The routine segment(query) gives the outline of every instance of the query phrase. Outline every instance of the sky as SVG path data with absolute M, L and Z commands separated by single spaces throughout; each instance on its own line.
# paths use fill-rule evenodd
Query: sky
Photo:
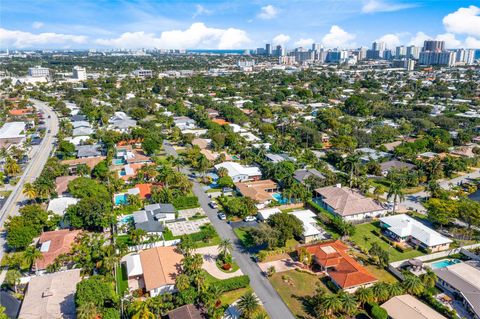
M 284 0 L 280 1 L 246 0 L 212 0 L 208 1 L 170 0 L 0 0 L 0 49 L 107 49 L 116 48 L 137 49 L 141 48 L 176 49 L 251 49 L 263 47 L 265 43 L 279 44 L 290 49 L 301 46 L 310 47 L 312 43 L 319 43 L 328 48 L 343 48 L 370 47 L 373 41 L 384 41 L 391 50 L 398 45 L 421 45 L 425 39 L 445 40 L 447 48 L 480 48 L 480 0 Z

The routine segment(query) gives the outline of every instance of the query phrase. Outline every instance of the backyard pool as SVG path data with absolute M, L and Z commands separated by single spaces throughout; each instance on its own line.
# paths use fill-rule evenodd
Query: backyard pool
M 118 158 L 120 159 L 113 159 L 113 164 L 116 165 L 121 165 L 125 163 L 123 158 Z
M 460 263 L 461 263 L 461 261 L 457 259 L 446 259 L 430 264 L 430 267 L 433 269 L 445 268 L 446 267 Z
M 127 224 L 131 222 L 132 220 L 133 222 L 133 215 L 125 215 L 127 216 L 122 216 L 122 217 L 119 221 L 120 224 Z
M 279 203 L 283 205 L 286 204 L 290 203 L 291 201 L 286 198 L 283 197 L 281 193 L 275 193 L 271 195 L 273 196 L 272 197 Z
M 127 204 L 127 194 L 116 194 L 114 200 L 116 205 L 120 205 Z

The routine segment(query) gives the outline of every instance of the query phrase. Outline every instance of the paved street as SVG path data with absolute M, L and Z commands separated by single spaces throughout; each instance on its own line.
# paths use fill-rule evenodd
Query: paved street
M 29 154 L 30 159 L 19 181 L 12 190 L 12 192 L 4 205 L 0 211 L 0 229 L 3 229 L 4 223 L 8 216 L 13 216 L 17 214 L 21 205 L 26 199 L 22 192 L 24 184 L 28 182 L 33 182 L 40 174 L 45 164 L 49 157 L 54 145 L 55 137 L 58 131 L 58 118 L 55 112 L 48 107 L 46 103 L 34 100 L 35 108 L 44 112 L 47 131 L 46 131 L 45 136 L 40 145 L 32 149 L 32 154 Z M 4 231 L 2 231 L 0 238 L 0 245 L 3 249 L 0 249 L 0 259 L 3 257 L 6 246 Z
M 250 280 L 250 284 L 258 297 L 262 302 L 270 318 L 275 319 L 293 319 L 295 318 L 268 280 L 262 273 L 262 271 L 258 265 L 250 259 L 250 254 L 245 251 L 232 229 L 225 221 L 218 219 L 217 214 L 218 210 L 210 208 L 208 204 L 210 199 L 199 183 L 194 182 L 193 189 L 194 194 L 198 197 L 200 203 L 206 214 L 217 231 L 221 238 L 227 238 L 232 241 L 234 248 L 232 255 L 238 265 L 244 274 L 249 276 Z

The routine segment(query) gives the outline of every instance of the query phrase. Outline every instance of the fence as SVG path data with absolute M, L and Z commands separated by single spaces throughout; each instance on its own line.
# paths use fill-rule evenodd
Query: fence
M 151 243 L 147 243 L 134 246 L 129 246 L 128 249 L 129 252 L 134 252 L 142 250 L 147 249 L 158 247 L 164 247 L 176 245 L 182 240 L 178 239 L 174 239 L 176 240 L 162 241 L 164 240 Z

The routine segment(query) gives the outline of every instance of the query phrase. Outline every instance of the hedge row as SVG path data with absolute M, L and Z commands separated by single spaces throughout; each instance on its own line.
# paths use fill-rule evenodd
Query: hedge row
M 234 277 L 227 279 L 219 281 L 214 282 L 213 285 L 217 286 L 219 288 L 224 292 L 226 292 L 238 289 L 247 287 L 249 285 L 250 281 L 249 277 L 246 275 L 241 275 L 243 276 Z

